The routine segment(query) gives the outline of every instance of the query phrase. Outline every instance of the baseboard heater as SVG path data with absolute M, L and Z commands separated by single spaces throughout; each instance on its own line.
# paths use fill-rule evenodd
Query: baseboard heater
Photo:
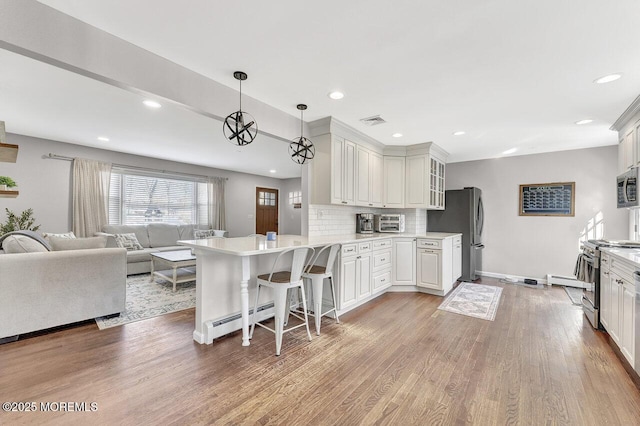
M 547 277 L 547 281 L 548 285 L 557 285 L 574 287 L 583 288 L 588 288 L 589 284 L 585 282 L 577 280 L 575 277 L 562 276 L 558 275 L 548 274 Z
M 241 313 L 236 313 L 231 315 L 221 318 L 204 322 L 204 328 L 205 342 L 210 343 L 217 338 L 241 329 L 242 327 L 242 317 Z M 262 321 L 274 315 L 274 304 L 272 302 L 267 304 L 259 306 L 256 316 L 256 321 Z M 251 318 L 253 314 L 253 309 L 249 308 L 249 317 Z

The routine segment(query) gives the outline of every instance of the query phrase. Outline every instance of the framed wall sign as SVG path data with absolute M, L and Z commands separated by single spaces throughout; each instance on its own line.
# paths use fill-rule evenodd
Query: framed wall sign
M 520 185 L 519 196 L 519 216 L 556 216 L 575 217 L 575 182 L 562 182 L 560 183 L 526 184 Z

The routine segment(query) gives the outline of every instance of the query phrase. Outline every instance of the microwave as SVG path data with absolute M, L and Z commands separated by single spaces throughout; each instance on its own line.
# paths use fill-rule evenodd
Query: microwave
M 405 231 L 405 216 L 402 214 L 383 214 L 379 215 L 374 215 L 374 227 L 376 232 L 384 233 L 385 232 L 392 232 L 399 233 Z
M 639 173 L 639 168 L 635 167 L 617 177 L 617 208 L 628 208 L 639 207 L 640 205 L 637 194 Z

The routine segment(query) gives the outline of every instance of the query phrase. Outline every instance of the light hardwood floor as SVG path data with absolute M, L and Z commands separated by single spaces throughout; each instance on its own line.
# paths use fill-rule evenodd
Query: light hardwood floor
M 561 288 L 535 289 L 484 279 L 482 283 L 505 287 L 495 321 L 486 321 L 437 310 L 441 297 L 410 293 L 389 293 L 343 316 L 341 325 L 324 318 L 321 335 L 308 342 L 302 329 L 285 335 L 281 357 L 275 357 L 274 335 L 257 328 L 251 347 L 242 347 L 239 333 L 204 347 L 192 341 L 194 310 L 190 310 L 103 331 L 90 323 L 0 346 L 0 401 L 68 402 L 98 402 L 97 413 L 0 413 L 0 424 L 303 424 L 351 425 L 362 424 L 421 425 L 456 424 L 497 425 L 513 424 L 640 425 L 640 394 L 600 332 L 593 331 L 578 306 L 573 306 Z

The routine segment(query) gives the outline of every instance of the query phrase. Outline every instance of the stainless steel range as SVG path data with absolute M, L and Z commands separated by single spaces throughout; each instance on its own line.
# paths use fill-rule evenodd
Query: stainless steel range
M 588 287 L 583 290 L 582 303 L 584 312 L 594 328 L 602 328 L 599 321 L 600 299 L 600 248 L 606 247 L 617 248 L 640 248 L 640 242 L 634 241 L 589 240 L 583 243 L 581 256 L 584 261 L 593 269 L 592 274 L 589 274 L 590 279 L 586 280 Z

